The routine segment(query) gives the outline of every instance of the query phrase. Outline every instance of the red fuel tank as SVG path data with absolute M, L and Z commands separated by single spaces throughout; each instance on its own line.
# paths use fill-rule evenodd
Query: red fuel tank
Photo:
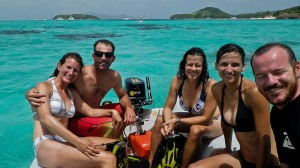
M 141 158 L 145 158 L 148 159 L 150 152 L 150 144 L 152 132 L 149 130 L 144 133 L 131 133 L 129 136 L 129 140 L 132 150 L 135 154 Z

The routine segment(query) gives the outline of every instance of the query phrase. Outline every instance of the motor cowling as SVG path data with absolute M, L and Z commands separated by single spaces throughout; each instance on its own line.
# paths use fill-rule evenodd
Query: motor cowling
M 126 78 L 125 81 L 125 87 L 124 85 L 125 90 L 127 93 L 131 101 L 131 102 L 134 106 L 139 105 L 139 106 L 145 104 L 146 96 L 145 83 L 142 79 L 138 78 Z

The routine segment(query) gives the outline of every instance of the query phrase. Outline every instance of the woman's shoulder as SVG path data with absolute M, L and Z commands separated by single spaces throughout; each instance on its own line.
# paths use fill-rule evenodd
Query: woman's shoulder
M 211 89 L 213 94 L 216 93 L 214 94 L 221 95 L 220 93 L 221 93 L 224 86 L 224 83 L 221 81 L 217 82 L 216 80 L 214 83 L 212 83 Z
M 213 96 L 218 103 L 221 99 L 222 94 L 222 90 L 224 86 L 224 83 L 221 81 L 217 82 L 214 82 L 211 87 L 211 91 Z
M 224 83 L 221 81 L 217 81 L 213 79 L 212 78 L 210 82 L 212 86 L 212 87 L 216 89 L 222 89 L 224 87 Z
M 170 84 L 170 89 L 175 90 L 177 91 L 179 88 L 182 82 L 183 78 L 182 77 L 174 76 L 172 79 L 171 83 Z
M 40 92 L 45 92 L 43 93 L 48 92 L 50 91 L 51 88 L 52 90 L 52 82 L 51 84 L 52 80 L 48 80 L 46 81 L 40 82 L 36 84 L 35 88 Z
M 172 83 L 177 84 L 181 84 L 183 80 L 183 77 L 181 76 L 174 76 L 172 79 Z
M 267 102 L 267 101 L 264 96 L 260 93 L 255 83 L 252 81 L 248 79 L 245 79 L 243 83 L 244 84 L 242 88 L 242 92 L 244 95 L 244 100 L 246 104 L 252 104 L 252 102 L 255 106 L 257 103 L 262 104 L 263 101 Z
M 206 87 L 211 86 L 217 82 L 217 81 L 212 78 L 208 78 L 206 82 Z
M 50 80 L 40 82 L 35 85 L 38 86 L 42 86 L 46 87 L 51 86 L 52 82 L 52 80 L 55 80 L 53 79 L 48 79 Z
M 246 78 L 244 78 L 243 81 L 242 91 L 243 91 L 247 94 L 257 94 L 255 93 L 259 92 L 255 83 L 252 81 Z

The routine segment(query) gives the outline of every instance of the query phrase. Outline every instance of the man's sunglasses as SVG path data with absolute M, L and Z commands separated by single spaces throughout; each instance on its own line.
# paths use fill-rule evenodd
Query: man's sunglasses
M 110 58 L 114 56 L 113 52 L 108 52 L 94 51 L 94 53 L 96 57 L 100 57 L 100 59 L 103 55 L 107 58 Z

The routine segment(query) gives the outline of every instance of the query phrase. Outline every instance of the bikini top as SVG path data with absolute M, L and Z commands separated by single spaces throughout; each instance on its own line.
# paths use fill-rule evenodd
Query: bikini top
M 54 116 L 66 116 L 68 118 L 72 118 L 75 114 L 75 108 L 73 100 L 73 97 L 69 89 L 67 89 L 69 94 L 71 98 L 71 106 L 68 112 L 66 112 L 66 108 L 64 102 L 59 95 L 55 84 L 54 79 L 52 79 L 52 88 L 53 92 L 51 97 L 50 98 L 50 106 L 51 114 Z
M 186 111 L 188 111 L 194 114 L 199 115 L 203 112 L 205 101 L 206 96 L 205 93 L 205 84 L 203 83 L 201 91 L 201 94 L 199 99 L 195 105 L 191 108 L 187 108 L 184 103 L 182 93 L 183 86 L 184 80 L 183 80 L 178 90 L 179 103 L 182 109 Z
M 236 116 L 236 124 L 235 126 L 227 122 L 224 117 L 223 110 L 224 103 L 223 98 L 224 98 L 225 84 L 222 91 L 221 109 L 221 112 L 222 120 L 226 126 L 232 127 L 235 131 L 236 132 L 249 132 L 257 130 L 255 129 L 255 125 L 254 118 L 252 111 L 252 110 L 245 106 L 244 102 L 243 101 L 241 93 L 242 83 L 242 75 L 241 80 L 241 82 L 239 88 L 239 95 L 238 106 Z

